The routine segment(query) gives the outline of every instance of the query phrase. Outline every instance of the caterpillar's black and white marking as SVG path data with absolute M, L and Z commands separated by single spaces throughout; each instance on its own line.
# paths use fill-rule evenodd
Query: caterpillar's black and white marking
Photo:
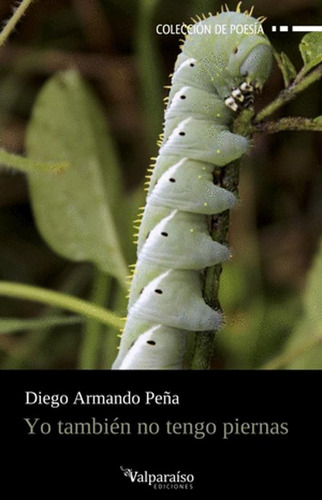
M 253 104 L 254 94 L 262 86 L 269 76 L 273 59 L 271 45 L 261 29 L 261 20 L 253 18 L 247 13 L 229 11 L 200 21 L 213 27 L 220 24 L 243 25 L 249 29 L 233 31 L 228 35 L 216 35 L 213 28 L 211 34 L 188 34 L 176 61 L 165 119 L 162 141 L 150 181 L 146 204 L 139 229 L 137 261 L 131 284 L 127 319 L 121 340 L 119 352 L 112 369 L 182 369 L 187 333 L 216 330 L 222 322 L 221 314 L 207 305 L 202 296 L 202 270 L 227 259 L 230 253 L 227 247 L 214 241 L 208 231 L 207 216 L 232 208 L 237 201 L 234 194 L 214 184 L 212 173 L 215 167 L 222 167 L 242 156 L 249 149 L 249 139 L 229 131 L 237 111 Z

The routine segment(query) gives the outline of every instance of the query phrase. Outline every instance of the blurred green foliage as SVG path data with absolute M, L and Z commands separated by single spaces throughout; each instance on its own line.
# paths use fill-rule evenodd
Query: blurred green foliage
M 156 137 L 162 130 L 165 91 L 178 51 L 178 36 L 156 36 L 155 24 L 188 22 L 191 15 L 220 10 L 221 2 L 208 0 L 172 1 L 95 0 L 90 2 L 45 0 L 34 4 L 7 45 L 0 50 L 0 146 L 16 154 L 28 154 L 36 161 L 69 161 L 72 167 L 63 174 L 32 174 L 29 189 L 25 176 L 4 168 L 0 171 L 0 279 L 37 285 L 87 299 L 122 316 L 126 314 L 125 292 L 120 285 L 126 264 L 135 262 L 132 221 L 136 218 L 137 208 L 144 204 L 143 182 L 150 155 L 157 155 Z M 321 275 L 322 254 L 316 252 L 320 244 L 322 221 L 322 178 L 319 134 L 304 132 L 287 132 L 272 136 L 255 136 L 252 152 L 244 159 L 241 172 L 240 205 L 232 213 L 230 239 L 234 258 L 224 266 L 220 291 L 226 322 L 216 341 L 216 350 L 212 367 L 225 369 L 294 368 L 322 368 L 322 356 L 318 335 L 322 336 Z M 111 365 L 117 349 L 117 332 L 90 320 L 76 319 L 53 307 L 0 297 L 0 357 L 0 368 L 105 368 Z M 302 56 L 308 65 L 317 64 L 318 53 L 311 58 L 305 50 L 312 41 L 309 36 L 299 52 L 300 36 L 268 32 L 271 24 L 315 24 L 322 14 L 321 2 L 310 0 L 303 5 L 291 0 L 283 4 L 265 0 L 242 3 L 245 10 L 255 4 L 255 16 L 268 15 L 267 31 L 277 51 L 282 53 L 283 76 L 276 67 L 257 104 L 259 109 L 270 101 L 302 66 Z M 321 94 L 319 85 L 315 84 L 278 114 L 315 117 L 320 114 Z M 0 16 L 3 20 L 11 13 L 9 0 L 1 3 Z
M 285 354 L 282 353 L 281 360 L 277 359 L 273 365 L 273 368 L 287 365 L 290 369 L 321 369 L 322 349 L 322 332 L 321 309 L 322 285 L 322 238 L 320 241 L 319 250 L 316 255 L 309 273 L 308 278 L 307 285 L 304 292 L 302 301 L 303 313 L 294 330 L 294 332 L 287 342 L 285 349 Z

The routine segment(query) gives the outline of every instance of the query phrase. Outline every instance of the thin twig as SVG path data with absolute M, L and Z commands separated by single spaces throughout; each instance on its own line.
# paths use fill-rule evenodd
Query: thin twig
M 322 131 L 322 121 L 318 121 L 314 119 L 307 118 L 301 117 L 284 117 L 279 120 L 275 121 L 269 121 L 263 122 L 256 124 L 252 127 L 253 132 L 268 133 L 277 133 L 283 131 Z
M 275 100 L 273 101 L 258 113 L 254 119 L 254 123 L 259 123 L 285 105 L 294 99 L 309 86 L 319 80 L 322 76 L 322 64 L 315 68 L 312 72 L 305 76 L 299 77 L 300 73 L 299 74 L 290 87 L 281 91 Z
M 13 14 L 4 27 L 1 33 L 0 34 L 0 47 L 6 42 L 9 36 L 25 13 L 26 11 L 33 1 L 34 0 L 23 0 L 20 4 L 16 9 Z
M 196 334 L 196 339 L 194 353 L 191 368 L 195 370 L 202 370 L 209 369 L 213 353 L 214 341 L 216 333 L 214 330 L 210 332 L 200 332 Z M 220 277 L 222 270 L 222 263 L 206 268 L 204 286 L 204 298 L 206 303 L 213 308 L 219 311 L 221 310 L 219 299 L 219 291 Z M 239 170 L 240 160 L 227 164 L 229 165 L 214 171 L 214 177 L 216 177 L 217 184 L 237 195 L 239 178 Z M 214 240 L 222 244 L 228 244 L 227 239 L 229 226 L 230 212 L 231 211 L 227 210 L 219 214 L 211 217 L 211 235 Z

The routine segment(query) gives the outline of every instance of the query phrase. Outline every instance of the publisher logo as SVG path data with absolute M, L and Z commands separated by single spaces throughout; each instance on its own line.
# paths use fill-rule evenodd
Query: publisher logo
M 172 473 L 151 473 L 146 470 L 142 471 L 138 471 L 133 469 L 120 466 L 120 468 L 124 475 L 126 477 L 133 483 L 144 484 L 154 489 L 177 490 L 189 490 L 193 489 L 194 478 L 194 474 L 186 474 L 179 471 Z

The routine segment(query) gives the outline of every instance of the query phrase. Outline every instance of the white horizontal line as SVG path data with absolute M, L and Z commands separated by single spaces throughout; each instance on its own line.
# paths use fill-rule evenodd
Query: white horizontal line
M 294 32 L 322 32 L 322 26 L 320 25 L 306 25 L 308 26 L 302 25 L 295 26 L 291 26 L 290 29 Z M 286 25 L 282 25 L 278 26 L 274 25 L 271 28 L 272 32 L 278 32 L 276 31 L 283 32 L 288 32 L 290 28 Z
M 318 32 L 322 31 L 322 26 L 313 25 L 311 26 L 292 26 L 292 31 L 295 32 L 309 32 L 314 31 Z

